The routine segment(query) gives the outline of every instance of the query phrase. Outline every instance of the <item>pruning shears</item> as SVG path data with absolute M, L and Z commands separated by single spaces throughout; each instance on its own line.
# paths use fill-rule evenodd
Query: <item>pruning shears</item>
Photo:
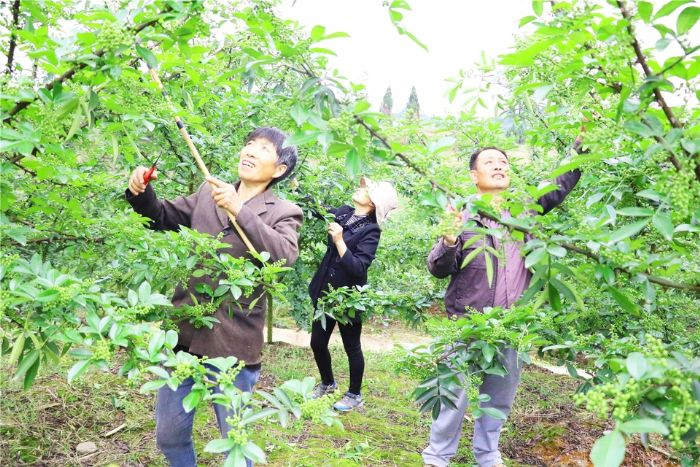
M 148 170 L 144 175 L 143 180 L 145 184 L 148 184 L 152 178 L 153 173 L 155 170 L 158 162 L 160 158 L 161 154 L 159 154 L 151 166 Z

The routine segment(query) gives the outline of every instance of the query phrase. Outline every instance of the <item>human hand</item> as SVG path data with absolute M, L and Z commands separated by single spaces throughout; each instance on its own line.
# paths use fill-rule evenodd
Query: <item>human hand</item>
M 142 193 L 145 192 L 147 184 L 144 180 L 144 177 L 149 168 L 141 166 L 138 166 L 132 173 L 129 179 L 128 186 L 129 191 L 135 196 L 137 196 Z M 150 177 L 150 180 L 155 180 L 158 178 L 158 174 L 157 170 L 154 170 Z
M 343 228 L 337 222 L 331 222 L 328 227 L 328 233 L 331 237 L 334 243 L 337 243 L 343 241 Z
M 230 212 L 234 215 L 238 215 L 243 203 L 242 202 L 238 194 L 234 185 L 222 181 L 212 176 L 206 178 L 207 182 L 209 182 L 212 187 L 212 197 L 218 206 Z
M 461 233 L 463 220 L 461 212 L 457 212 L 453 208 L 447 210 L 442 222 L 441 229 L 443 233 L 442 237 L 445 244 L 449 246 L 454 246 L 457 242 L 457 236 Z

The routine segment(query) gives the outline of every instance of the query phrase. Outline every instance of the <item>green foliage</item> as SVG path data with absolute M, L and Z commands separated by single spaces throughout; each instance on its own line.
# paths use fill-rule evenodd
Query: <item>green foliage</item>
M 587 392 L 578 393 L 575 398 L 577 402 L 604 419 L 611 415 L 616 422 L 616 432 L 625 434 L 642 433 L 643 442 L 648 443 L 646 433 L 658 433 L 668 437 L 672 447 L 684 453 L 685 462 L 691 462 L 693 457 L 697 455 L 697 448 L 691 444 L 700 429 L 700 401 L 696 398 L 700 385 L 700 360 L 696 357 L 690 357 L 682 352 L 670 350 L 661 340 L 646 334 L 644 341 L 639 343 L 639 350 L 631 353 L 624 359 L 615 359 L 610 362 L 611 371 L 604 383 L 588 388 Z M 617 441 L 603 455 L 603 447 L 595 448 L 591 455 L 596 465 L 611 465 L 599 459 L 605 455 L 614 455 L 619 466 L 624 455 L 624 437 L 621 444 Z M 601 438 L 600 445 L 605 445 Z
M 200 385 L 187 402 L 190 408 L 209 398 L 210 373 L 199 361 L 173 352 L 174 323 L 184 318 L 199 326 L 216 325 L 210 311 L 221 300 L 251 304 L 265 293 L 289 302 L 298 323 L 307 327 L 313 318 L 305 288 L 326 248 L 325 222 L 311 219 L 317 204 L 341 206 L 361 174 L 394 181 L 406 206 L 386 226 L 366 291 L 335 291 L 350 308 L 421 323 L 445 284 L 427 276 L 423 260 L 433 241 L 451 222 L 442 212 L 449 206 L 499 217 L 505 208 L 513 217 L 502 221 L 511 233 L 488 233 L 527 241 L 524 258 L 534 277 L 519 307 L 466 316 L 445 338 L 428 347 L 418 371 L 431 373 L 416 393 L 426 411 L 449 403 L 457 368 L 473 375 L 499 370 L 498 353 L 503 346 L 516 346 L 524 358 L 531 349 L 558 359 L 576 377 L 579 361 L 595 378 L 582 389 L 611 406 L 617 429 L 600 440 L 592 454 L 597 464 L 620 462 L 629 433 L 652 431 L 667 437 L 691 462 L 698 459 L 696 422 L 691 409 L 700 399 L 693 367 L 678 358 L 696 361 L 700 344 L 698 321 L 700 158 L 699 47 L 692 42 L 700 10 L 689 2 L 670 1 L 665 4 L 585 1 L 532 3 L 534 15 L 522 19 L 533 30 L 496 64 L 485 57 L 477 68 L 484 78 L 478 90 L 464 89 L 465 72 L 451 84 L 450 100 L 461 92 L 471 99 L 459 117 L 399 120 L 370 110 L 362 84 L 353 83 L 328 66 L 326 41 L 346 35 L 318 25 L 307 35 L 273 13 L 274 2 L 217 3 L 156 1 L 135 9 L 125 6 L 83 8 L 66 2 L 21 3 L 21 22 L 13 27 L 16 49 L 13 73 L 2 74 L 0 101 L 0 231 L 2 238 L 0 334 L 3 354 L 15 365 L 15 375 L 29 387 L 43 366 L 55 364 L 67 352 L 77 360 L 68 375 L 72 381 L 92 367 L 107 369 L 117 361 L 132 383 L 151 389 L 194 375 Z M 165 199 L 194 192 L 201 180 L 171 122 L 173 110 L 186 121 L 213 174 L 234 181 L 239 147 L 248 131 L 263 124 L 289 129 L 302 154 L 297 187 L 282 183 L 277 193 L 303 206 L 307 220 L 301 232 L 299 260 L 280 283 L 285 267 L 264 260 L 244 261 L 220 253 L 220 242 L 185 228 L 178 233 L 149 232 L 121 199 L 128 172 L 161 156 L 157 194 Z M 496 144 L 511 153 L 526 152 L 525 161 L 513 156 L 513 188 L 503 200 L 473 198 L 466 158 L 475 148 Z M 209 446 L 210 451 L 230 452 L 227 463 L 261 455 L 246 437 L 245 415 L 270 414 L 246 396 L 229 391 L 220 402 L 241 408 L 241 429 Z M 541 217 L 534 199 L 556 188 L 540 181 L 579 168 L 584 176 L 561 209 Z M 193 274 L 212 279 L 199 287 L 190 305 L 174 311 L 166 299 Z M 496 118 L 480 119 L 475 112 L 488 90 L 499 84 Z M 158 97 L 143 64 L 157 64 L 175 109 Z M 423 45 L 400 24 L 410 5 L 398 0 L 387 3 L 390 19 L 400 33 Z M 648 334 L 661 341 L 670 356 L 647 356 L 640 344 Z M 583 155 L 568 150 L 583 121 L 586 127 Z M 275 414 L 301 411 L 275 392 Z M 656 44 L 640 43 L 636 30 L 646 28 Z M 438 361 L 453 342 L 460 341 L 448 362 Z M 622 405 L 615 394 L 626 387 L 633 396 Z M 666 387 L 662 405 L 650 384 Z M 231 379 L 229 362 L 220 377 Z M 499 253 L 482 249 L 497 262 Z

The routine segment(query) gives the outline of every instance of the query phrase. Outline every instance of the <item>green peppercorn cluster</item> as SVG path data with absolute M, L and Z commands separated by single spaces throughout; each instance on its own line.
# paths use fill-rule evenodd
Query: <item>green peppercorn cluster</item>
M 604 251 L 602 255 L 605 260 L 609 263 L 616 266 L 623 266 L 636 261 L 634 254 L 630 252 L 623 252 L 616 249 L 609 249 Z
M 188 378 L 193 376 L 195 372 L 194 368 L 191 364 L 187 362 L 182 361 L 177 363 L 175 370 L 171 374 L 171 378 L 175 380 L 178 385 Z
M 240 279 L 247 278 L 246 272 L 241 268 L 229 268 L 226 272 L 227 277 L 228 281 L 235 283 Z M 241 288 L 243 297 L 248 297 L 253 293 L 254 287 L 249 285 L 240 285 L 236 284 Z
M 124 317 L 133 321 L 137 321 L 141 318 L 145 317 L 152 311 L 153 307 L 150 305 L 137 305 L 121 310 L 120 315 Z
M 469 401 L 474 401 L 478 400 L 480 393 L 479 389 L 483 381 L 482 377 L 478 375 L 470 374 L 468 378 L 467 388 L 466 389 L 467 397 Z
M 16 261 L 20 259 L 20 256 L 17 254 L 12 254 L 10 255 L 6 255 L 0 256 L 0 266 L 7 268 L 8 268 L 13 265 Z
M 124 48 L 128 48 L 132 46 L 134 41 L 133 37 L 126 28 L 116 22 L 105 22 L 95 42 L 95 50 L 116 51 Z
M 243 446 L 247 445 L 250 439 L 248 430 L 244 423 L 239 415 L 235 415 L 227 417 L 226 421 L 230 428 L 227 437 L 238 445 Z
M 243 366 L 245 362 L 241 361 L 239 364 L 232 367 L 225 371 L 218 374 L 217 379 L 217 383 L 222 386 L 233 386 L 235 381 Z
M 337 117 L 329 119 L 328 122 L 329 127 L 335 134 L 336 139 L 341 141 L 349 139 L 352 135 L 351 134 L 351 129 L 354 125 L 355 121 L 352 113 L 344 112 Z
M 319 422 L 328 413 L 334 401 L 330 395 L 326 395 L 315 399 L 311 399 L 304 401 L 301 405 L 301 419 L 310 420 L 313 422 Z
M 113 353 L 111 344 L 109 340 L 100 339 L 94 343 L 91 347 L 92 355 L 90 359 L 95 362 L 102 361 L 108 362 L 111 361 L 112 355 Z
M 669 353 L 666 347 L 663 342 L 659 339 L 649 334 L 646 334 L 645 337 L 646 344 L 642 350 L 645 356 L 660 359 L 666 359 L 669 357 Z
M 58 295 L 56 299 L 46 303 L 43 307 L 45 311 L 53 312 L 54 311 L 59 312 L 68 308 L 73 299 L 80 291 L 82 285 L 75 283 L 68 286 L 58 288 Z
M 184 307 L 185 315 L 189 322 L 197 328 L 201 328 L 204 324 L 202 318 L 215 314 L 217 310 L 215 303 L 211 302 L 202 302 L 197 304 Z
M 674 173 L 667 183 L 667 193 L 670 197 L 673 208 L 673 220 L 677 222 L 686 219 L 696 207 L 693 200 L 696 195 L 694 175 L 691 171 L 682 171 Z

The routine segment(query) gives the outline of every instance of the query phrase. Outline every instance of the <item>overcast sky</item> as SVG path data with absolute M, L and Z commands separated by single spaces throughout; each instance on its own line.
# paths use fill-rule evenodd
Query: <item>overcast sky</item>
M 482 50 L 492 59 L 505 52 L 515 43 L 514 35 L 520 33 L 518 26 L 519 19 L 531 13 L 531 2 L 526 0 L 409 0 L 412 10 L 406 13 L 402 24 L 429 47 L 428 53 L 405 36 L 399 35 L 389 18 L 387 9 L 380 0 L 284 0 L 279 12 L 282 17 L 296 20 L 309 29 L 317 24 L 325 25 L 328 31 L 343 31 L 351 34 L 350 38 L 333 39 L 327 43 L 339 56 L 331 63 L 350 79 L 366 84 L 370 101 L 377 110 L 388 85 L 392 88 L 395 112 L 401 111 L 405 106 L 412 86 L 416 86 L 422 113 L 434 115 L 457 110 L 458 104 L 450 105 L 445 94 L 449 85 L 444 79 L 457 76 L 460 69 L 473 69 L 473 64 L 480 60 Z
M 351 80 L 366 84 L 369 101 L 377 111 L 387 87 L 392 87 L 394 113 L 404 110 L 412 86 L 416 86 L 422 115 L 440 115 L 459 112 L 462 102 L 450 104 L 446 96 L 450 84 L 444 80 L 458 75 L 460 69 L 474 71 L 476 62 L 480 62 L 482 51 L 490 60 L 496 60 L 500 54 L 509 52 L 517 36 L 531 31 L 530 26 L 520 29 L 518 25 L 520 18 L 533 14 L 530 0 L 408 0 L 412 10 L 405 13 L 403 25 L 429 47 L 428 53 L 405 36 L 399 35 L 389 18 L 387 9 L 380 0 L 283 0 L 279 12 L 282 17 L 296 20 L 309 30 L 317 23 L 326 26 L 328 32 L 344 31 L 350 34 L 350 38 L 333 39 L 325 44 L 339 55 L 330 62 Z M 658 32 L 638 22 L 636 26 L 643 46 L 652 48 L 659 37 Z M 661 60 L 680 52 L 675 44 L 656 56 Z M 680 8 L 664 20 L 675 27 L 676 16 L 684 8 Z M 692 31 L 692 43 L 698 43 L 699 26 Z M 652 0 L 656 9 L 667 0 Z M 613 9 L 602 1 L 604 8 Z

